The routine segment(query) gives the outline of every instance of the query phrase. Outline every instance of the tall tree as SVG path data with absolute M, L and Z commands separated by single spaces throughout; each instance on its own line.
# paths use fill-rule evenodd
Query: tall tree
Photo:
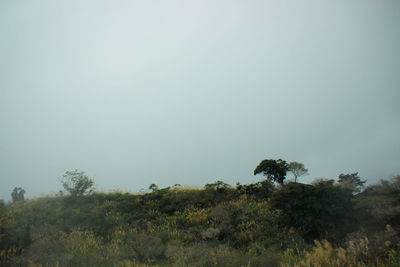
M 270 159 L 266 159 L 262 161 L 261 161 L 254 171 L 254 175 L 256 175 L 260 173 L 262 173 L 267 179 L 272 180 L 280 184 L 283 184 L 284 179 L 285 180 L 288 169 L 288 166 L 287 162 L 281 159 L 276 160 Z
M 293 174 L 294 178 L 295 178 L 295 182 L 297 182 L 297 178 L 304 175 L 308 174 L 308 169 L 306 169 L 303 163 L 295 162 L 290 162 L 288 165 L 288 171 Z
M 362 181 L 359 176 L 357 171 L 356 173 L 348 174 L 340 174 L 339 177 L 338 184 L 343 187 L 350 189 L 354 193 L 360 193 L 363 186 L 366 181 L 367 180 Z

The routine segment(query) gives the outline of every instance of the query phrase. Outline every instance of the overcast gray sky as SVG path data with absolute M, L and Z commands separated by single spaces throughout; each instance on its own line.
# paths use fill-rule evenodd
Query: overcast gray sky
M 13 187 L 22 186 L 29 198 L 58 192 L 62 187 L 58 179 L 67 170 L 80 169 L 95 179 L 98 190 L 118 189 L 136 191 L 155 183 L 162 187 L 176 184 L 201 186 L 219 179 L 231 184 L 254 182 L 263 178 L 252 174 L 259 161 L 269 158 L 303 162 L 311 173 L 300 181 L 309 182 L 318 177 L 335 178 L 341 173 L 357 172 L 371 183 L 400 174 L 400 1 L 396 0 L 295 0 L 204 0 L 200 1 L 76 0 L 0 0 L 0 198 L 9 199 Z

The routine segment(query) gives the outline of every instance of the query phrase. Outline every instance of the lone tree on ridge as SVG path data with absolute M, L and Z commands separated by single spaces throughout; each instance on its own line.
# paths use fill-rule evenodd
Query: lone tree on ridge
M 87 176 L 83 171 L 81 172 L 77 170 L 74 170 L 70 171 L 66 171 L 62 178 L 61 177 L 61 182 L 65 190 L 70 193 L 72 197 L 77 197 L 82 196 L 86 194 L 88 194 L 94 191 L 94 180 Z
M 275 181 L 276 182 L 283 185 L 283 181 L 286 179 L 286 175 L 288 170 L 288 166 L 287 162 L 281 159 L 276 160 L 270 159 L 266 159 L 262 161 L 261 161 L 254 171 L 254 175 L 261 173 L 269 180 Z
M 308 169 L 306 169 L 303 163 L 295 162 L 290 162 L 288 165 L 288 171 L 293 174 L 294 178 L 295 178 L 295 182 L 297 182 L 297 178 L 301 176 L 309 174 L 308 173 Z

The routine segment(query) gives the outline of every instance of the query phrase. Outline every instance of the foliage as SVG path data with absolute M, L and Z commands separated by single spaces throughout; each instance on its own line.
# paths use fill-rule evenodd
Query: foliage
M 304 175 L 308 174 L 308 169 L 306 169 L 303 163 L 295 162 L 290 162 L 288 165 L 288 171 L 293 174 L 294 178 L 295 178 L 294 182 L 297 182 L 297 178 Z
M 260 182 L 244 185 L 240 185 L 242 184 L 238 183 L 236 189 L 238 194 L 243 195 L 241 194 L 245 194 L 249 196 L 260 200 L 268 198 L 276 189 L 272 181 L 270 180 L 265 180 Z
M 153 183 L 153 185 L 152 183 L 149 187 L 149 191 L 150 189 L 153 193 L 154 192 L 158 190 L 158 186 L 157 185 Z
M 318 238 L 327 238 L 331 240 L 337 241 L 344 237 L 346 230 L 351 225 L 352 219 L 352 196 L 348 191 L 334 185 L 334 180 L 322 181 L 314 185 L 309 185 L 297 183 L 288 183 L 279 191 L 275 192 L 272 196 L 272 206 L 282 212 L 282 219 L 281 224 L 298 230 L 301 235 L 308 240 L 312 240 Z
M 18 201 L 23 201 L 24 199 L 24 195 L 26 192 L 23 188 L 17 187 L 16 186 L 13 190 L 13 192 L 11 194 L 13 203 L 17 202 Z
M 222 181 L 217 181 L 215 182 L 210 184 L 206 184 L 204 188 L 206 189 L 204 190 L 211 190 L 224 191 L 232 187 L 228 184 Z
M 271 178 L 252 184 L 231 186 L 221 181 L 209 184 L 202 189 L 189 189 L 176 186 L 156 189 L 144 194 L 120 193 L 122 192 L 82 194 L 71 202 L 69 196 L 57 195 L 16 202 L 9 205 L 0 202 L 0 266 L 250 266 L 355 266 L 354 262 L 370 266 L 399 266 L 399 217 L 398 178 L 366 188 L 365 192 L 355 195 L 348 189 L 329 180 L 322 180 L 310 185 L 298 183 L 286 183 L 276 188 Z M 389 221 L 392 225 L 386 226 Z
M 270 159 L 266 159 L 262 161 L 261 161 L 254 171 L 254 175 L 261 173 L 269 180 L 275 181 L 276 182 L 280 184 L 283 184 L 284 179 L 285 180 L 288 169 L 288 165 L 287 162 L 281 159 L 276 160 Z
M 10 206 L 0 205 L 0 266 L 7 265 L 10 261 L 10 259 L 14 257 L 20 253 L 22 248 L 28 246 L 31 242 L 31 234 L 30 227 L 22 217 L 17 215 L 21 210 L 25 203 L 20 201 L 15 203 Z
M 65 190 L 70 193 L 73 198 L 77 197 L 82 196 L 85 194 L 91 193 L 94 189 L 94 180 L 88 177 L 85 173 L 86 172 L 81 172 L 77 170 L 73 170 L 71 171 L 66 171 L 62 178 L 61 179 L 62 184 Z
M 325 240 L 319 241 L 315 241 L 315 246 L 310 250 L 297 251 L 297 253 L 293 250 L 287 250 L 284 255 L 284 262 L 281 267 L 287 267 L 291 266 L 298 267 L 306 267 L 310 266 L 321 267 L 339 267 L 346 266 L 363 267 L 368 266 L 375 267 L 396 266 L 400 266 L 400 245 L 394 246 L 389 242 L 380 248 L 378 254 L 371 246 L 368 239 L 362 239 L 355 242 L 351 242 L 345 247 L 335 247 L 329 242 Z
M 390 180 L 382 180 L 377 184 L 369 186 L 361 193 L 356 195 L 354 198 L 355 211 L 356 211 L 355 215 L 357 219 L 364 236 L 368 236 L 369 240 L 374 240 L 379 243 L 382 243 L 387 240 L 387 231 L 383 233 L 381 229 L 385 229 L 387 225 L 391 225 L 395 232 L 400 232 L 400 192 L 399 188 L 400 182 L 400 176 L 397 176 Z M 385 236 L 384 240 L 381 239 Z
M 366 181 L 367 180 L 361 181 L 361 180 L 357 172 L 356 173 L 348 174 L 340 174 L 339 177 L 338 184 L 343 187 L 346 188 L 350 189 L 353 193 L 360 193 L 363 186 Z
M 363 193 L 370 194 L 375 194 L 390 196 L 398 196 L 400 193 L 400 175 L 398 175 L 389 180 L 381 180 L 378 184 L 369 186 L 365 189 Z

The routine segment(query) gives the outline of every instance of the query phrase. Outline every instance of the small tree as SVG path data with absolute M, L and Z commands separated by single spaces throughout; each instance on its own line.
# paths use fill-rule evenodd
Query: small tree
M 88 177 L 83 171 L 81 172 L 77 170 L 72 170 L 74 171 L 66 171 L 62 178 L 61 177 L 61 182 L 65 190 L 70 193 L 72 197 L 76 197 L 93 192 L 94 188 L 94 180 Z
M 295 178 L 295 182 L 297 182 L 297 178 L 304 175 L 308 174 L 308 169 L 306 169 L 303 163 L 295 162 L 290 162 L 288 165 L 288 171 L 293 174 L 294 178 Z
M 149 187 L 149 190 L 153 191 L 151 192 L 156 192 L 158 190 L 158 186 L 157 185 L 153 183 L 153 185 L 152 183 Z
M 358 175 L 358 172 L 350 174 L 340 174 L 339 177 L 338 184 L 343 187 L 352 190 L 353 193 L 360 193 L 363 186 L 366 181 L 367 180 L 362 181 Z
M 17 202 L 18 201 L 23 201 L 24 199 L 24 195 L 26 191 L 23 189 L 19 187 L 15 187 L 12 193 L 11 194 L 13 203 Z
M 287 162 L 281 159 L 276 160 L 270 159 L 266 159 L 262 161 L 261 161 L 254 171 L 254 175 L 256 175 L 260 173 L 264 173 L 263 174 L 267 179 L 272 180 L 280 184 L 283 184 L 283 182 L 286 177 L 287 172 L 288 170 L 288 166 Z

